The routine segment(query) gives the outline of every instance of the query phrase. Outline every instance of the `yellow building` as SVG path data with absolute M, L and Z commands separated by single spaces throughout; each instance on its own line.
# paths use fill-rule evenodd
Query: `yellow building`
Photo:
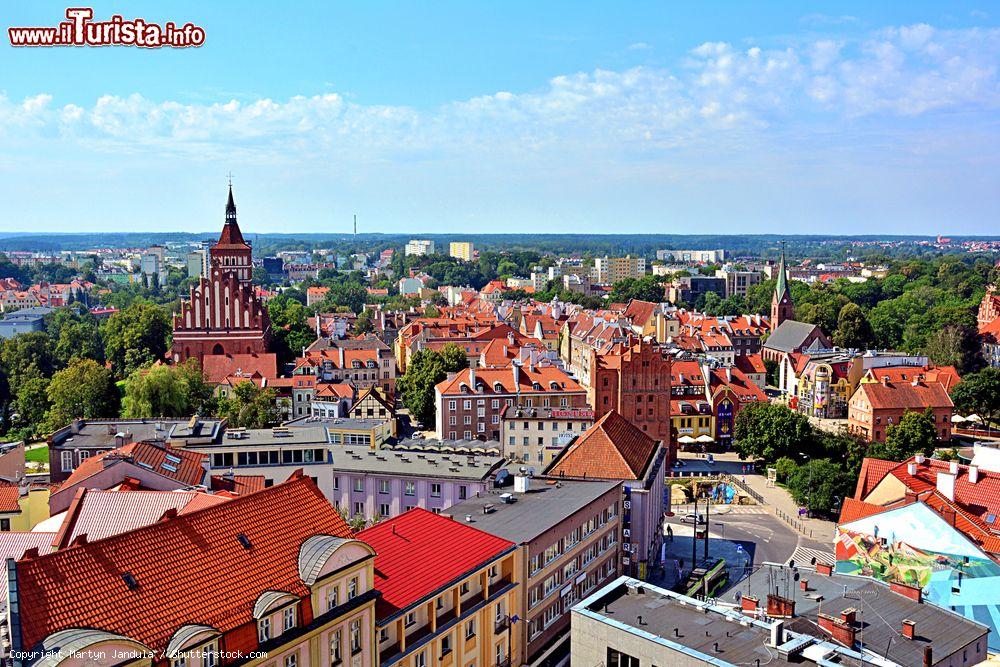
M 451 242 L 449 246 L 449 252 L 450 256 L 467 262 L 472 262 L 474 255 L 473 242 Z
M 49 518 L 49 497 L 50 493 L 48 487 L 20 486 L 14 484 L 0 486 L 0 531 L 29 531 L 36 525 L 42 521 Z

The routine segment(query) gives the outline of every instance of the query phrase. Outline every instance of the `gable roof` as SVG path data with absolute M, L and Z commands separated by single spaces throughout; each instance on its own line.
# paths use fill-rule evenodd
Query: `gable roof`
M 898 462 L 867 457 L 863 459 L 858 478 L 854 498 L 860 501 L 867 497 L 870 492 L 895 468 L 899 465 Z
M 614 410 L 603 416 L 558 455 L 545 473 L 549 475 L 601 479 L 641 480 L 660 444 Z
M 428 596 L 444 586 L 481 567 L 515 547 L 513 542 L 490 534 L 462 522 L 420 508 L 416 508 L 359 532 L 356 537 L 372 546 L 377 554 L 375 562 L 375 587 L 382 593 L 376 607 L 377 617 L 380 622 Z
M 813 324 L 791 320 L 785 320 L 778 325 L 764 343 L 764 347 L 782 352 L 793 352 L 798 351 L 804 346 L 807 339 L 818 327 Z
M 953 402 L 942 384 L 938 382 L 925 383 L 921 382 L 913 383 L 908 382 L 898 383 L 885 381 L 862 383 L 858 388 L 869 402 L 873 410 L 884 409 L 922 411 L 927 408 L 953 408 Z
M 61 489 L 77 484 L 108 467 L 124 462 L 132 464 L 151 472 L 170 479 L 184 486 L 192 486 L 200 484 L 205 474 L 203 463 L 208 456 L 198 452 L 173 447 L 160 443 L 142 441 L 131 443 L 86 459 L 79 465 L 61 485 Z
M 16 564 L 20 595 L 21 629 L 24 646 L 33 648 L 52 633 L 71 628 L 95 628 L 132 639 L 154 650 L 163 651 L 175 631 L 193 618 L 224 633 L 250 622 L 255 601 L 264 590 L 277 590 L 301 597 L 309 593 L 299 573 L 299 550 L 305 539 L 320 534 L 350 538 L 350 528 L 308 477 L 295 475 L 286 482 L 247 496 L 121 534 L 41 556 L 27 556 Z M 134 577 L 138 587 L 131 591 L 122 578 L 127 572 Z M 236 538 L 241 533 L 248 538 L 251 548 L 244 548 Z

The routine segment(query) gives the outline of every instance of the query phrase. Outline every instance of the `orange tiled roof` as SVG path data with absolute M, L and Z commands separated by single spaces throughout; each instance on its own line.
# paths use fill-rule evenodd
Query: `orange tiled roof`
M 351 537 L 350 528 L 308 477 L 297 475 L 286 482 L 256 493 L 111 537 L 40 556 L 28 554 L 15 565 L 20 591 L 21 630 L 24 646 L 33 647 L 50 634 L 67 628 L 94 628 L 128 637 L 154 650 L 163 651 L 174 632 L 184 624 L 198 622 L 226 633 L 252 622 L 252 608 L 259 595 L 267 590 L 280 590 L 303 598 L 309 592 L 299 575 L 299 550 L 305 539 L 318 534 Z M 257 648 L 255 632 L 248 638 L 227 644 L 228 650 Z M 137 584 L 133 591 L 122 578 L 128 572 Z M 245 549 L 236 536 L 245 535 L 251 546 Z
M 611 411 L 603 416 L 558 456 L 546 473 L 552 475 L 564 475 L 570 477 L 585 477 L 601 479 L 621 479 L 632 480 L 641 479 L 657 450 L 660 444 L 615 411 Z
M 943 385 L 938 382 L 894 383 L 871 382 L 860 384 L 858 391 L 862 391 L 873 409 L 916 410 L 921 411 L 927 408 L 953 408 L 953 403 Z
M 20 512 L 19 497 L 19 487 L 15 484 L 4 484 L 0 486 L 0 513 L 9 513 Z
M 860 501 L 867 497 L 870 492 L 895 468 L 899 465 L 898 462 L 866 457 L 863 460 L 860 470 L 856 488 L 854 498 Z
M 878 505 L 860 501 L 853 498 L 848 497 L 844 499 L 838 521 L 838 525 L 846 524 L 873 515 L 886 511 L 887 508 Z
M 463 384 L 472 392 L 486 394 L 503 394 L 520 393 L 525 394 L 558 392 L 563 393 L 584 392 L 583 387 L 561 370 L 552 366 L 536 366 L 532 368 L 519 366 L 504 369 L 494 368 L 474 369 L 475 387 L 469 370 L 457 372 L 454 377 L 445 380 L 438 384 L 437 388 L 443 396 L 468 393 Z M 540 389 L 534 389 L 534 383 L 538 383 Z
M 77 484 L 115 463 L 117 460 L 131 462 L 138 466 L 187 486 L 199 485 L 204 476 L 203 462 L 207 459 L 207 455 L 196 452 L 164 445 L 145 442 L 134 442 L 86 459 L 77 467 L 63 483 L 62 487 Z M 179 458 L 179 463 L 166 457 Z

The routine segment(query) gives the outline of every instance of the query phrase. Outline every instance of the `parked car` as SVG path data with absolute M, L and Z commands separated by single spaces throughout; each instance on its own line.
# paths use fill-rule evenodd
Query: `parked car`
M 688 513 L 680 520 L 684 523 L 689 523 L 703 525 L 706 523 L 706 518 L 704 514 L 698 513 L 699 514 L 692 513 Z

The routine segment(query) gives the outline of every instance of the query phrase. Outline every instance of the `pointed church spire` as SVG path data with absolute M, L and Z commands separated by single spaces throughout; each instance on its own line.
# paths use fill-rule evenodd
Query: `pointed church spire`
M 785 258 L 785 242 L 781 241 L 781 250 L 776 287 L 772 298 L 771 319 L 771 326 L 776 327 L 784 321 L 793 319 L 793 309 L 791 293 L 788 285 L 787 272 Z
M 225 223 L 217 245 L 224 246 L 234 245 L 247 246 L 240 229 L 237 220 L 236 208 L 233 193 L 231 180 L 229 181 L 228 198 L 226 206 Z
M 233 194 L 232 185 L 231 180 L 229 184 L 228 199 L 226 209 L 226 222 L 236 222 L 236 209 Z
M 788 288 L 787 281 L 787 273 L 785 259 L 785 242 L 781 241 L 781 251 L 778 272 L 778 277 L 775 291 L 779 298 L 781 297 Z

